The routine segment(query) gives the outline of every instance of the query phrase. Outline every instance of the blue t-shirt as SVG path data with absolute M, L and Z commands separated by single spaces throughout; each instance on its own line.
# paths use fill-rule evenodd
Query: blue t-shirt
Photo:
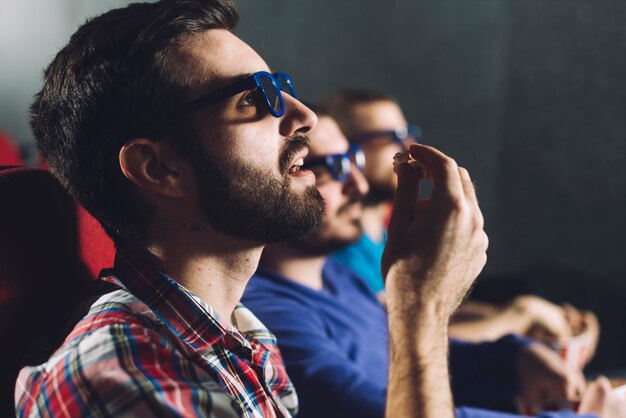
M 385 405 L 388 365 L 388 338 L 386 313 L 366 283 L 345 266 L 329 259 L 323 270 L 324 288 L 318 291 L 299 284 L 262 268 L 253 276 L 241 300 L 278 337 L 278 344 L 286 364 L 288 373 L 296 388 L 300 402 L 299 418 L 321 417 L 326 418 L 344 417 L 383 418 Z M 479 406 L 510 401 L 516 390 L 515 358 L 526 343 L 512 335 L 492 343 L 472 344 L 453 341 L 450 349 L 453 390 L 456 404 Z M 458 418 L 508 418 L 519 416 L 461 406 L 456 410 Z M 542 417 L 564 418 L 578 416 L 570 412 L 542 414 Z
M 336 252 L 329 257 L 348 267 L 364 280 L 376 294 L 384 289 L 384 283 L 381 271 L 381 261 L 387 237 L 385 231 L 381 242 L 375 242 L 366 234 L 362 234 L 361 238 L 355 243 L 348 246 Z

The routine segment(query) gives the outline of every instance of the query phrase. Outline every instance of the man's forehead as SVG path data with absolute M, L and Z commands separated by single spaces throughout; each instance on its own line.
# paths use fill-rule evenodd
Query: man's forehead
M 362 132 L 376 130 L 392 130 L 407 124 L 406 120 L 399 106 L 395 103 L 391 101 L 376 101 L 373 102 L 356 105 L 352 110 L 358 129 Z
M 184 45 L 173 50 L 170 59 L 170 65 L 174 65 L 179 71 L 183 70 L 185 74 L 180 74 L 185 84 L 189 86 L 197 86 L 201 89 L 208 91 L 241 77 L 259 71 L 269 71 L 268 67 L 264 60 L 247 44 L 232 33 L 223 29 L 214 29 L 191 36 Z
M 348 149 L 349 145 L 347 140 L 336 123 L 332 118 L 325 116 L 320 116 L 316 126 L 308 135 L 310 139 L 309 156 L 311 158 L 333 154 L 345 153 Z

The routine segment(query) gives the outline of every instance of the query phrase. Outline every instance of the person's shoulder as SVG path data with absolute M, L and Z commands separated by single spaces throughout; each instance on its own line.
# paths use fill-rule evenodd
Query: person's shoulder
M 91 304 L 87 313 L 76 325 L 70 335 L 69 340 L 73 336 L 84 338 L 94 332 L 100 331 L 114 325 L 119 324 L 135 325 L 150 328 L 154 328 L 158 326 L 158 319 L 156 315 L 146 304 L 124 288 L 122 288 L 102 295 Z
M 59 364 L 86 353 L 89 356 L 83 356 L 80 361 L 96 362 L 103 358 L 107 358 L 118 355 L 120 347 L 127 345 L 129 341 L 140 335 L 143 340 L 147 337 L 158 341 L 162 340 L 160 331 L 161 327 L 155 314 L 141 301 L 125 289 L 119 289 L 112 292 L 102 295 L 93 302 L 84 316 L 73 327 L 62 343 L 45 363 L 38 367 L 42 370 L 51 371 Z
M 356 276 L 356 274 L 349 266 L 338 260 L 333 258 L 328 258 L 324 266 L 324 274 L 328 275 L 344 277 L 347 276 Z
M 270 301 L 280 301 L 280 303 L 304 303 L 315 295 L 315 291 L 306 287 L 287 278 L 267 270 L 259 269 L 251 278 L 247 285 L 242 298 L 242 302 L 248 307 L 258 305 Z
M 281 287 L 280 282 L 276 283 L 278 278 L 274 273 L 267 270 L 264 270 L 259 268 L 251 277 L 246 287 L 245 291 L 248 292 L 253 291 L 258 292 L 274 288 Z
M 15 392 L 16 410 L 20 416 L 27 416 L 44 411 L 63 416 L 84 416 L 86 412 L 100 416 L 169 416 L 177 412 L 181 415 L 193 411 L 232 410 L 227 416 L 236 416 L 232 398 L 223 388 L 216 377 L 220 372 L 210 371 L 200 365 L 196 358 L 190 356 L 182 341 L 133 307 L 123 303 L 113 307 L 121 300 L 114 294 L 112 299 L 98 302 L 107 305 L 106 311 L 97 312 L 77 325 L 73 333 L 45 364 L 23 368 L 18 375 Z
M 121 327 L 133 329 L 148 329 L 157 330 L 161 328 L 157 316 L 147 305 L 125 289 L 119 289 L 101 296 L 93 302 L 85 316 L 76 324 L 64 343 L 64 347 L 70 347 L 74 344 L 93 338 L 99 339 L 110 334 L 112 338 L 120 338 L 122 335 L 115 335 L 114 329 Z
M 93 390 L 99 393 L 111 394 L 115 385 L 138 380 L 138 376 L 143 374 L 132 372 L 140 369 L 145 362 L 157 361 L 157 357 L 169 358 L 173 356 L 178 357 L 176 343 L 164 333 L 155 316 L 143 303 L 123 288 L 100 297 L 93 303 L 85 316 L 77 323 L 61 345 L 45 363 L 24 367 L 19 374 L 15 391 L 17 404 L 23 409 L 47 396 L 56 403 L 65 394 L 72 397 L 75 391 Z
M 342 287 L 358 288 L 359 291 L 365 293 L 372 293 L 365 280 L 359 273 L 354 271 L 351 267 L 337 260 L 329 258 L 324 267 L 324 279 Z
M 242 304 L 251 314 L 272 331 L 283 326 L 290 326 L 313 320 L 319 320 L 319 304 L 318 297 L 314 291 L 296 283 L 289 283 L 286 279 L 274 281 L 265 277 L 257 277 L 253 276 L 241 299 Z
M 250 288 L 245 291 L 240 302 L 257 317 L 264 321 L 265 314 L 282 315 L 303 314 L 309 312 L 315 312 L 317 306 L 316 301 L 307 295 L 291 289 L 279 288 L 272 289 L 264 288 Z

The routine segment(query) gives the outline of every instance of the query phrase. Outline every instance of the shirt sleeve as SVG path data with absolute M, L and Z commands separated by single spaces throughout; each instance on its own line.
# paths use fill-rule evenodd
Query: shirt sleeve
M 64 351 L 61 356 L 53 356 L 46 365 L 22 370 L 15 391 L 20 394 L 17 404 L 17 416 L 48 416 L 65 417 L 88 416 L 117 417 L 183 417 L 232 418 L 242 416 L 234 409 L 230 397 L 223 391 L 209 372 L 190 362 L 173 347 L 172 342 L 155 331 L 135 323 L 111 324 L 80 338 L 75 347 Z
M 503 405 L 510 405 L 519 391 L 518 382 L 518 374 L 515 366 L 521 350 L 532 342 L 528 340 L 511 334 L 493 342 L 471 343 L 451 339 L 450 352 L 450 364 L 452 387 L 456 405 L 461 405 L 485 408 Z

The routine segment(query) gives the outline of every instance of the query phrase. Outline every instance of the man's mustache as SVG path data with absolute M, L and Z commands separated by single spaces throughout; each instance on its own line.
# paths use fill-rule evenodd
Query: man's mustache
M 279 163 L 280 173 L 287 174 L 290 167 L 292 161 L 295 156 L 303 150 L 309 148 L 310 141 L 309 137 L 303 134 L 296 134 L 289 139 L 283 150 L 279 159 Z

